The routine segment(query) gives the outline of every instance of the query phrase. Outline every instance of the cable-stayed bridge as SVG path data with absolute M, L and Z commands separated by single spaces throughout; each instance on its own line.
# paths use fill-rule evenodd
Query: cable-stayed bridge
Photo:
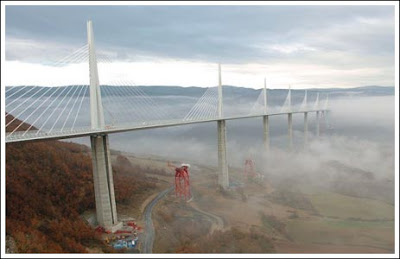
M 308 133 L 308 113 L 315 112 L 317 120 L 316 131 L 319 136 L 319 125 L 320 115 L 328 111 L 328 97 L 323 104 L 319 99 L 319 94 L 313 103 L 309 103 L 306 90 L 302 103 L 296 106 L 292 105 L 292 99 L 290 86 L 286 99 L 280 109 L 272 109 L 268 104 L 268 93 L 266 81 L 264 79 L 264 88 L 256 99 L 248 105 L 249 110 L 243 113 L 224 116 L 222 75 L 221 70 L 221 65 L 218 66 L 218 86 L 207 88 L 202 95 L 190 108 L 178 110 L 174 107 L 163 106 L 152 96 L 145 93 L 144 89 L 127 80 L 121 79 L 116 80 L 113 84 L 101 85 L 100 76 L 107 71 L 107 67 L 112 63 L 109 58 L 96 56 L 92 26 L 91 20 L 87 22 L 88 43 L 54 64 L 53 67 L 61 67 L 72 64 L 88 63 L 89 76 L 87 82 L 79 85 L 43 87 L 39 86 L 15 86 L 6 88 L 6 143 L 72 138 L 86 136 L 90 136 L 91 142 L 97 218 L 99 224 L 107 228 L 114 229 L 119 226 L 116 209 L 113 180 L 108 142 L 108 134 L 144 129 L 168 127 L 198 123 L 217 122 L 218 128 L 218 159 L 219 163 L 218 184 L 223 188 L 229 188 L 229 178 L 226 151 L 226 121 L 249 118 L 262 117 L 263 121 L 264 142 L 265 150 L 269 150 L 269 117 L 281 115 L 288 116 L 288 134 L 289 148 L 293 146 L 292 121 L 292 114 L 304 114 L 304 139 L 307 143 Z
M 187 105 L 187 109 L 177 110 L 174 104 L 169 106 L 159 104 L 157 99 L 145 93 L 145 89 L 130 82 L 119 81 L 114 85 L 99 85 L 100 89 L 104 118 L 104 127 L 95 129 L 91 127 L 90 100 L 90 86 L 86 84 L 78 85 L 45 87 L 39 86 L 24 86 L 6 87 L 6 143 L 31 141 L 38 140 L 71 138 L 92 135 L 93 133 L 102 134 L 115 133 L 141 129 L 175 126 L 216 121 L 221 119 L 230 120 L 258 117 L 283 115 L 293 113 L 315 112 L 327 110 L 327 103 L 320 103 L 317 98 L 313 104 L 307 103 L 307 92 L 305 91 L 304 99 L 301 105 L 293 106 L 291 102 L 291 91 L 289 90 L 285 101 L 279 109 L 275 107 L 269 107 L 264 100 L 264 92 L 266 97 L 268 90 L 262 90 L 256 99 L 248 105 L 248 111 L 231 113 L 227 116 L 219 116 L 218 111 L 219 94 L 218 87 L 206 88 L 203 94 L 191 107 Z M 80 58 L 79 62 L 87 59 L 87 55 Z M 28 128 L 23 128 L 24 123 L 32 125 Z M 100 62 L 98 66 L 104 66 Z

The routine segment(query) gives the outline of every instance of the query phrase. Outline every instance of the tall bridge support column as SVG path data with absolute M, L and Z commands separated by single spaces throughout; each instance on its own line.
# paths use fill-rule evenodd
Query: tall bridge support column
M 263 118 L 263 139 L 265 152 L 268 152 L 269 150 L 270 145 L 269 134 L 269 117 L 268 115 L 264 115 Z M 264 87 L 263 91 L 264 103 L 264 114 L 267 114 L 268 109 L 267 98 L 267 91 L 266 78 L 264 78 Z
M 308 144 L 308 112 L 304 112 L 304 146 L 306 147 Z
M 96 136 L 91 136 L 92 161 L 96 206 L 96 212 L 98 224 L 108 230 L 113 232 L 122 226 L 122 222 L 118 223 L 117 215 L 112 171 L 108 139 L 107 135 Z M 91 128 L 94 130 L 104 129 L 105 125 L 100 86 L 98 74 L 96 54 L 95 50 L 93 29 L 91 21 L 87 21 L 87 26 L 89 53 L 89 66 L 90 88 L 90 104 Z
M 293 138 L 292 121 L 292 113 L 288 113 L 288 140 L 289 150 L 292 150 L 293 148 Z
M 94 184 L 96 207 L 96 211 L 98 224 L 114 232 L 115 228 L 119 227 L 118 223 L 114 190 L 113 175 L 112 171 L 109 147 L 108 139 L 108 135 L 104 135 L 102 136 L 91 136 L 92 159 Z
M 218 120 L 218 172 L 218 183 L 223 189 L 227 189 L 229 186 L 229 177 L 227 160 L 226 149 L 226 121 L 224 120 Z
M 265 116 L 263 116 L 263 140 L 265 152 L 269 152 L 270 145 L 269 134 L 269 116 L 267 115 Z
M 316 114 L 316 136 L 319 137 L 320 135 L 320 111 L 317 111 Z
M 229 186 L 229 179 L 227 159 L 226 150 L 226 121 L 222 119 L 223 117 L 223 98 L 222 85 L 221 66 L 222 65 L 218 64 L 218 83 L 219 81 L 218 90 L 218 116 L 220 120 L 217 121 L 218 125 L 218 182 L 219 186 L 226 190 Z

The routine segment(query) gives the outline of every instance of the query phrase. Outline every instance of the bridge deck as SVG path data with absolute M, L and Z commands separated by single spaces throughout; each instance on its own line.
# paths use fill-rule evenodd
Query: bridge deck
M 125 132 L 145 129 L 169 127 L 192 124 L 211 122 L 222 120 L 232 120 L 252 118 L 267 116 L 272 116 L 283 115 L 293 113 L 291 114 L 310 112 L 329 111 L 325 109 L 315 109 L 311 110 L 305 110 L 286 112 L 273 113 L 249 115 L 229 117 L 198 120 L 178 120 L 156 121 L 152 121 L 148 123 L 123 125 L 113 126 L 109 125 L 104 129 L 98 130 L 94 130 L 89 127 L 83 128 L 78 128 L 72 131 L 54 132 L 35 131 L 23 132 L 15 132 L 12 134 L 6 134 L 5 142 L 8 143 L 33 141 L 63 139 L 74 138 L 99 134 L 99 135 Z

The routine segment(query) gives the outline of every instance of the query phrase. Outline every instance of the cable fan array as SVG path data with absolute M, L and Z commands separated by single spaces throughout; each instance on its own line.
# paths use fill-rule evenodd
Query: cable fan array
M 85 112 L 88 108 L 88 84 L 65 86 L 57 86 L 52 82 L 46 81 L 49 87 L 37 86 L 14 86 L 7 89 L 6 94 L 6 130 L 8 133 L 7 138 L 15 134 L 24 135 L 29 133 L 37 135 L 42 133 L 51 134 L 56 132 L 75 131 L 79 128 L 88 127 L 90 119 Z M 71 64 L 79 64 L 87 61 L 88 57 L 87 49 L 89 47 L 85 45 L 52 65 L 56 69 Z M 46 79 L 46 74 L 42 76 Z
M 300 110 L 306 110 L 308 109 L 307 94 L 307 90 L 305 90 L 305 95 L 302 102 L 300 106 Z
M 291 96 L 291 90 L 289 86 L 289 89 L 288 94 L 282 107 L 281 108 L 280 112 L 284 113 L 285 112 L 290 112 L 292 111 Z
M 186 121 L 204 120 L 217 118 L 218 114 L 218 87 L 211 87 L 209 88 L 208 88 L 186 115 L 183 120 Z
M 106 127 L 122 127 L 142 125 L 150 125 L 159 124 L 171 120 L 171 115 L 166 109 L 162 107 L 150 96 L 146 94 L 142 88 L 130 80 L 117 79 L 111 82 L 107 85 L 100 85 Z M 113 63 L 107 58 L 104 57 L 99 59 L 99 70 L 102 70 L 100 74 L 106 74 L 108 66 Z
M 319 93 L 317 93 L 316 101 L 315 102 L 313 106 L 313 109 L 318 109 L 320 105 L 319 102 Z
M 326 110 L 328 107 L 328 94 L 326 97 L 323 107 L 321 107 L 319 100 L 319 93 L 317 93 L 317 96 L 314 104 L 310 108 L 310 104 L 308 102 L 308 94 L 306 89 L 305 92 L 303 100 L 301 104 L 293 106 L 291 99 L 292 99 L 291 95 L 291 91 L 289 88 L 289 91 L 284 102 L 279 111 L 281 113 L 285 113 L 293 111 L 305 111 L 311 108 L 314 110 L 320 109 L 322 108 Z M 261 90 L 257 98 L 249 112 L 248 115 L 260 115 L 264 114 L 265 109 L 264 98 L 264 94 L 263 90 Z M 270 110 L 269 106 L 266 110 Z
M 264 97 L 264 93 L 262 89 L 260 92 L 260 93 L 257 98 L 249 112 L 248 115 L 255 115 L 264 114 L 265 108 Z
M 30 85 L 7 87 L 6 92 L 6 124 L 7 138 L 14 137 L 52 135 L 56 134 L 60 135 L 91 130 L 89 84 L 89 76 L 86 83 L 78 85 L 59 86 L 53 82 L 46 82 L 47 87 Z M 132 81 L 119 78 L 107 84 L 101 84 L 100 89 L 106 128 L 153 126 L 165 124 L 218 119 L 218 87 L 209 87 L 191 108 L 187 107 L 189 111 L 185 114 L 185 110 L 179 115 L 173 104 L 167 107 L 160 104 L 156 96 L 150 96 L 145 93 L 145 88 L 138 86 Z M 73 64 L 87 64 L 89 52 L 87 44 L 50 66 L 54 68 L 60 68 Z M 257 98 L 251 107 L 248 115 L 263 115 L 266 110 L 263 90 L 261 90 Z M 107 77 L 113 63 L 108 57 L 100 57 L 98 61 L 100 80 Z M 291 92 L 290 87 L 288 94 L 280 112 L 292 112 L 293 108 L 291 101 Z M 307 102 L 307 90 L 299 110 L 306 110 L 310 107 Z M 318 93 L 313 109 L 320 109 Z M 325 103 L 325 109 L 327 108 L 328 98 Z

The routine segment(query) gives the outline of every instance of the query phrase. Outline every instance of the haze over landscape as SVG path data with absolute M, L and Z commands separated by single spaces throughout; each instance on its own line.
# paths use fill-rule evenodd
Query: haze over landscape
M 395 104 L 398 87 L 395 83 L 394 6 L 341 5 L 185 6 L 18 6 L 6 5 L 5 76 L 1 85 L 5 98 L 4 108 L 6 140 L 5 190 L 6 254 L 15 253 L 156 253 L 300 254 L 356 254 L 395 255 L 396 196 L 395 183 Z M 107 194 L 115 200 L 120 224 L 117 232 L 99 222 L 98 190 L 95 161 L 94 141 L 89 134 L 108 137 L 101 144 L 105 149 L 105 165 L 112 164 L 111 173 L 107 171 L 107 188 L 115 188 Z M 104 114 L 104 132 L 85 134 L 93 129 L 90 97 L 92 93 L 89 79 L 86 22 L 90 18 L 93 24 L 98 62 L 99 86 Z M 221 184 L 221 121 L 226 123 L 226 159 L 229 171 L 228 187 Z M 222 67 L 223 116 L 218 117 L 218 62 Z M 184 194 L 189 196 L 180 197 L 176 175 L 189 163 Z M 265 148 L 264 80 L 267 87 L 269 146 Z M 36 134 L 63 136 L 46 140 L 28 139 Z M 308 110 L 308 141 L 305 140 L 304 113 Z M 65 134 L 84 132 L 84 137 L 63 139 Z M 293 146 L 290 147 L 289 126 L 292 121 Z M 175 127 L 158 127 L 168 122 L 178 122 Z M 117 134 L 111 130 L 133 127 Z M 136 129 L 147 125 L 155 128 Z M 303 103 L 306 93 L 307 105 Z

